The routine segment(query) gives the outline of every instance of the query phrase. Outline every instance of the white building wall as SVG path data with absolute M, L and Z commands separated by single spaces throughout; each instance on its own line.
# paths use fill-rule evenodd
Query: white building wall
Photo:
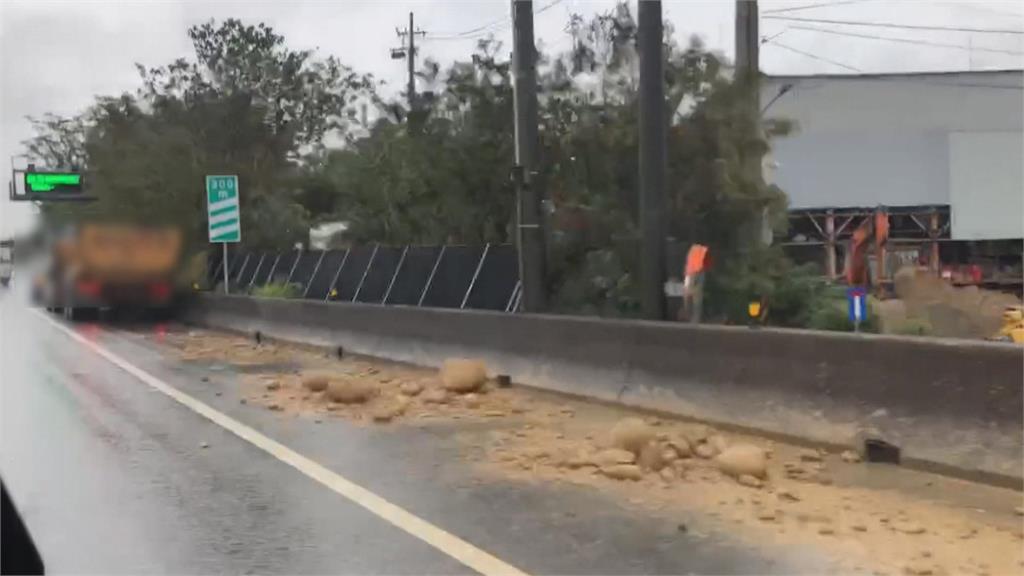
M 1024 75 L 1021 71 L 936 74 L 864 76 L 771 77 L 763 84 L 761 103 L 767 106 L 785 84 L 793 87 L 768 107 L 765 117 L 790 119 L 796 123 L 794 134 L 774 141 L 772 155 L 766 160 L 767 176 L 789 194 L 791 208 L 827 208 L 929 205 L 951 205 L 954 239 L 1024 238 L 1024 170 L 1020 147 L 1024 134 Z

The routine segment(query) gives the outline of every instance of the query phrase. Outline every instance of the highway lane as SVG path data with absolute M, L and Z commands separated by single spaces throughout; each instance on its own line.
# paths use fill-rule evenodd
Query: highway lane
M 71 338 L 29 309 L 15 295 L 4 294 L 0 307 L 0 366 L 2 370 L 0 469 L 52 572 L 157 573 L 464 573 L 472 571 L 444 550 L 432 547 L 168 397 Z M 753 546 L 701 528 L 700 517 L 681 518 L 691 529 L 683 535 L 674 523 L 645 517 L 586 492 L 547 485 L 529 486 L 475 482 L 460 460 L 449 430 L 408 428 L 380 429 L 360 427 L 334 418 L 319 425 L 238 403 L 235 367 L 185 365 L 156 346 L 162 326 L 123 327 L 80 324 L 73 330 L 169 385 L 273 439 L 504 562 L 531 573 L 765 573 L 822 572 L 830 564 L 812 550 Z

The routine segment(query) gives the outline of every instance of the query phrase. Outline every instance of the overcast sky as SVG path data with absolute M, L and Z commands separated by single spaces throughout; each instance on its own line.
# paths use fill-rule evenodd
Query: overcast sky
M 137 88 L 136 61 L 152 67 L 192 53 L 185 33 L 188 26 L 208 20 L 231 17 L 270 24 L 294 48 L 317 48 L 324 55 L 334 55 L 357 70 L 370 72 L 400 90 L 406 65 L 389 57 L 389 48 L 397 45 L 394 28 L 406 26 L 410 10 L 416 13 L 416 25 L 428 33 L 419 57 L 432 57 L 444 63 L 467 55 L 475 44 L 474 38 L 442 39 L 484 26 L 510 47 L 509 1 L 503 0 L 477 1 L 428 1 L 380 0 L 376 2 L 313 0 L 250 1 L 150 0 L 121 1 L 55 0 L 1 0 L 0 5 L 0 157 L 6 174 L 11 155 L 22 153 L 20 142 L 31 135 L 25 116 L 52 112 L 69 116 L 88 106 L 96 95 L 116 94 Z M 1024 2 L 992 0 L 927 2 L 914 0 L 761 0 L 761 36 L 773 39 L 762 47 L 761 67 L 767 74 L 795 74 L 1023 68 L 1024 35 L 915 30 L 775 20 L 786 17 L 987 29 L 1024 29 Z M 696 33 L 712 48 L 732 55 L 734 5 L 732 0 L 671 0 L 664 2 L 665 18 L 675 27 L 679 40 Z M 611 9 L 615 0 L 535 0 L 536 32 L 540 43 L 557 51 L 571 44 L 564 28 L 570 13 L 589 15 Z M 29 206 L 8 203 L 5 194 L 0 202 L 0 235 L 25 227 Z M 839 35 L 805 28 L 899 39 L 903 42 Z M 956 45 L 952 48 L 905 41 Z M 817 60 L 800 52 L 817 54 Z

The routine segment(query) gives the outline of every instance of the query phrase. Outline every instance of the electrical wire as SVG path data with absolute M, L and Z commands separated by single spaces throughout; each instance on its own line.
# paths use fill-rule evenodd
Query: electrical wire
M 793 25 L 786 27 L 790 29 L 809 31 L 827 34 L 859 38 L 935 47 L 1005 54 L 1020 56 L 1024 56 L 1024 52 L 991 48 L 979 47 L 969 47 L 961 45 L 934 42 L 922 40 L 871 35 L 799 25 Z M 765 41 L 770 41 L 773 37 Z
M 776 46 L 812 59 L 827 63 L 855 72 L 862 73 L 863 71 L 855 67 L 832 60 L 807 52 L 797 49 L 777 41 L 766 44 L 769 46 Z
M 869 0 L 839 0 L 839 1 L 828 3 L 820 3 L 774 9 L 765 10 L 760 13 L 765 14 L 771 14 L 789 12 L 810 9 L 823 8 L 827 8 L 835 6 L 850 4 L 864 2 Z
M 461 32 L 451 34 L 431 35 L 424 38 L 430 40 L 466 40 L 475 39 L 507 28 L 513 23 L 510 15 Z M 565 0 L 553 0 L 544 6 L 534 11 L 535 16 L 541 14 L 559 4 Z
M 797 17 L 785 16 L 762 16 L 766 20 L 779 20 L 783 21 L 854 26 L 938 31 L 948 31 L 995 34 L 1003 34 L 1024 35 L 1024 29 L 1001 29 L 954 27 L 890 23 L 884 22 L 870 22 Z

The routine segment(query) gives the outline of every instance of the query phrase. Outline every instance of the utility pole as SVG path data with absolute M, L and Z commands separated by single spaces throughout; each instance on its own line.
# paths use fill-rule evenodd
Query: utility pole
M 516 243 L 518 251 L 519 272 L 522 289 L 522 307 L 527 312 L 540 312 L 546 308 L 546 251 L 541 206 L 543 195 L 542 184 L 538 175 L 538 119 L 536 63 L 537 55 L 534 41 L 533 18 L 533 2 L 529 0 L 511 0 L 513 27 L 513 79 L 515 142 L 515 166 L 513 174 L 517 191 Z
M 639 162 L 641 249 L 641 298 L 643 317 L 659 321 L 665 317 L 664 285 L 666 273 L 665 251 L 666 235 L 664 193 L 667 165 L 666 136 L 666 104 L 664 94 L 662 5 L 660 0 L 639 0 L 638 6 L 639 92 Z
M 415 80 L 415 57 L 416 53 L 415 40 L 415 35 L 423 36 L 427 33 L 421 30 L 417 30 L 414 25 L 414 14 L 410 11 L 408 27 L 404 30 L 396 29 L 396 33 L 399 38 L 403 40 L 403 46 L 399 48 L 395 48 L 391 49 L 391 58 L 396 59 L 407 58 L 408 76 L 407 93 L 408 105 L 410 113 L 414 111 L 417 103 L 416 99 Z M 408 41 L 406 45 L 405 41 L 406 37 Z
M 746 113 L 754 124 L 755 135 L 760 138 L 765 137 L 761 125 L 759 58 L 761 40 L 759 33 L 759 9 L 757 0 L 736 0 L 735 11 L 735 80 L 744 90 Z M 756 242 L 766 244 L 771 244 L 771 231 L 766 210 L 747 225 L 740 232 Z M 764 179 L 762 167 L 763 159 L 761 155 L 746 153 L 741 160 L 741 167 L 748 181 L 762 183 Z

